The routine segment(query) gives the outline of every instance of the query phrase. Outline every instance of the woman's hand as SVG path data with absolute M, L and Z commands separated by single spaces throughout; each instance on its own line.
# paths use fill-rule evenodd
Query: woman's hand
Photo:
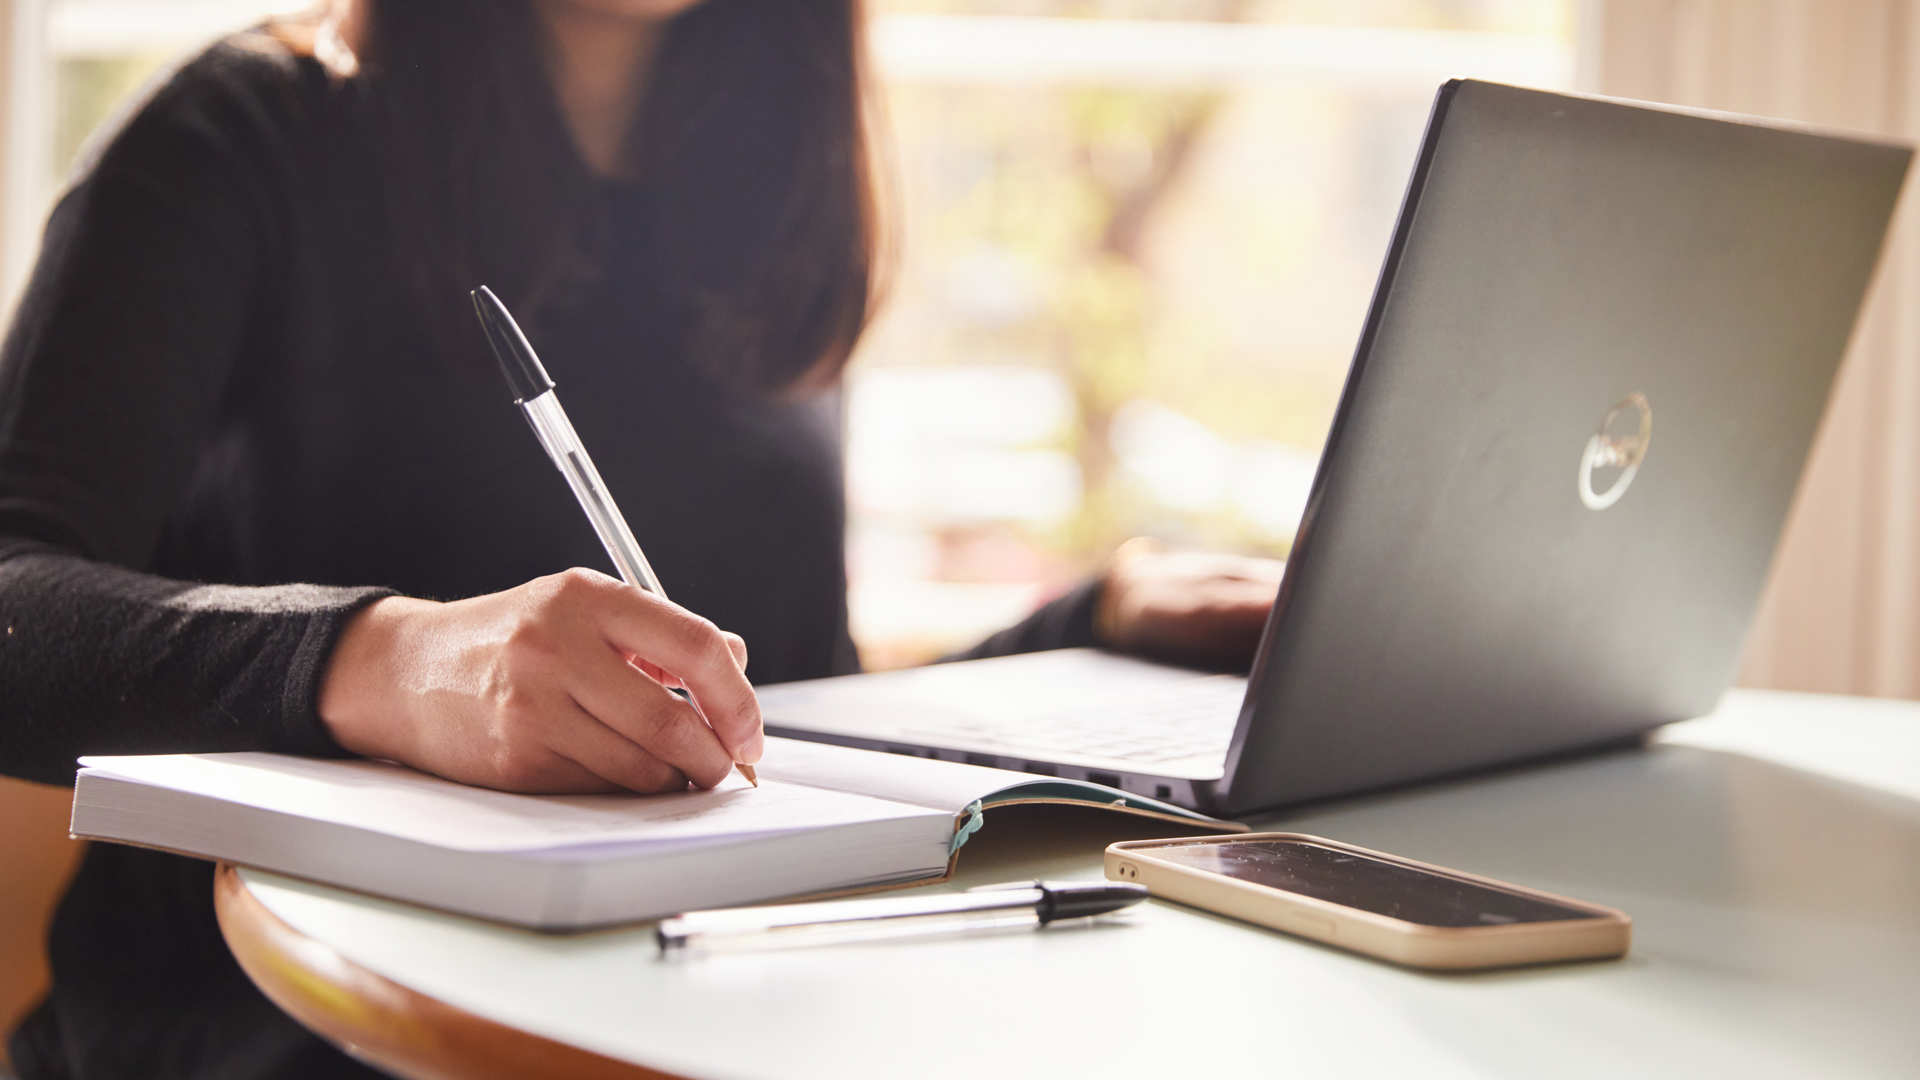
M 763 734 L 756 696 L 744 675 L 746 652 L 742 639 L 685 610 L 598 572 L 577 568 L 501 592 L 446 604 L 394 596 L 377 601 L 351 620 L 337 645 L 320 688 L 319 713 L 336 740 L 349 752 L 403 763 L 450 779 L 504 790 L 529 792 L 666 791 L 718 785 L 738 762 L 754 764 L 763 752 Z M 698 707 L 671 692 L 662 681 L 686 685 Z
M 1165 553 L 1150 541 L 1135 540 L 1121 546 L 1106 571 L 1095 619 L 1096 636 L 1109 648 L 1180 662 L 1235 669 L 1249 668 L 1286 564 L 1277 560 L 1211 553 Z

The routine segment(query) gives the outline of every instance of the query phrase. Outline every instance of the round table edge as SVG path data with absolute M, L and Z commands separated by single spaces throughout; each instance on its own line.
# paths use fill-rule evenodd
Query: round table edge
M 529 1075 L 563 1075 L 594 1080 L 680 1080 L 678 1076 L 610 1058 L 491 1020 L 421 993 L 356 964 L 329 945 L 292 928 L 254 895 L 233 864 L 221 863 L 214 876 L 214 905 L 222 935 L 241 968 L 268 999 L 304 1026 L 356 1058 L 407 1077 L 519 1077 Z

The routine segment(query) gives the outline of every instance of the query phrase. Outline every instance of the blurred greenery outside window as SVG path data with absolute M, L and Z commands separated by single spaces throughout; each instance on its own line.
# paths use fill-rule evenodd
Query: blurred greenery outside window
M 847 376 L 849 564 L 854 631 L 869 667 L 913 663 L 968 643 L 1092 572 L 1117 543 L 1131 536 L 1284 557 L 1289 549 L 1435 87 L 1456 74 L 1556 88 L 1571 80 L 1571 0 L 869 0 L 898 251 L 888 299 Z M 87 137 L 127 95 L 188 47 L 285 4 L 248 0 L 44 0 L 53 85 L 47 192 L 56 190 Z

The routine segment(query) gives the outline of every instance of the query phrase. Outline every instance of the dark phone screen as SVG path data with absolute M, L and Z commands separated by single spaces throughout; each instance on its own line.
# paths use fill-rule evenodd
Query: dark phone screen
M 1261 840 L 1181 844 L 1146 849 L 1142 853 L 1170 862 L 1418 924 L 1447 927 L 1469 927 L 1593 918 L 1595 913 L 1304 841 Z

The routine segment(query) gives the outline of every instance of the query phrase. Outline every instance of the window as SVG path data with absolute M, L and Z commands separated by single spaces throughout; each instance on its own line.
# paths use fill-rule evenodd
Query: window
M 1477 2 L 1365 3 L 1301 0 L 879 0 L 873 42 L 883 76 L 899 180 L 904 253 L 892 299 L 849 375 L 850 570 L 855 634 L 871 667 L 922 661 L 1009 623 L 1043 597 L 1090 572 L 1117 543 L 1133 535 L 1280 556 L 1288 552 L 1434 91 L 1448 77 L 1464 74 L 1555 89 L 1571 81 L 1570 4 Z
M 219 35 L 276 13 L 311 7 L 300 0 L 12 0 L 6 32 L 8 78 L 4 95 L 6 144 L 3 218 L 6 249 L 0 255 L 5 297 L 14 297 L 30 266 L 47 211 L 87 137 L 137 88 L 168 64 Z

